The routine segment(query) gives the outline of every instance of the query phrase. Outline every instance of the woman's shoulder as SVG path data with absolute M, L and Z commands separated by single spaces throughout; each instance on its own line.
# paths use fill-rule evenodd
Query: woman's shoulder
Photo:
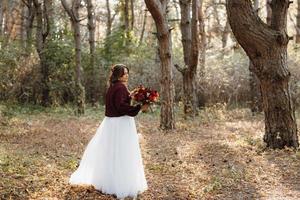
M 128 92 L 128 90 L 126 86 L 122 83 L 121 82 L 117 82 L 113 84 L 112 89 L 115 91 L 124 91 Z

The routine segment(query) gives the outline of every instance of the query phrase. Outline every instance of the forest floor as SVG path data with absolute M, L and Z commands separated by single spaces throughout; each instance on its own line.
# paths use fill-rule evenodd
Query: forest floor
M 141 199 L 162 199 L 167 200 L 200 199 L 209 200 L 218 199 L 227 200 L 262 199 L 279 200 L 300 199 L 300 152 L 292 149 L 274 150 L 267 150 L 262 141 L 264 130 L 263 115 L 252 116 L 249 110 L 245 109 L 226 110 L 216 107 L 212 107 L 200 112 L 199 116 L 194 120 L 184 121 L 181 116 L 177 114 L 176 130 L 165 132 L 159 129 L 159 117 L 158 110 L 154 113 L 140 114 L 136 119 L 139 134 L 146 177 L 148 182 L 149 189 L 138 197 Z M 103 194 L 92 187 L 72 186 L 68 185 L 68 178 L 75 169 L 88 142 L 93 136 L 103 117 L 103 108 L 93 109 L 88 109 L 86 115 L 79 117 L 74 116 L 72 109 L 63 108 L 37 109 L 21 107 L 10 108 L 4 105 L 0 105 L 0 199 L 24 200 L 29 199 L 59 199 L 73 200 L 96 199 L 115 199 L 115 197 Z

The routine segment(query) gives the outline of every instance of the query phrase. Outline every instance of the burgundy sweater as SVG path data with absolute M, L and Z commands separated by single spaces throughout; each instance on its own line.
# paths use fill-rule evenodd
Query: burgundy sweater
M 141 109 L 140 105 L 135 106 L 131 106 L 130 103 L 131 98 L 129 93 L 125 85 L 120 82 L 116 82 L 109 87 L 106 94 L 106 99 L 105 116 L 110 117 L 118 117 L 126 115 L 131 116 L 136 116 L 140 110 Z

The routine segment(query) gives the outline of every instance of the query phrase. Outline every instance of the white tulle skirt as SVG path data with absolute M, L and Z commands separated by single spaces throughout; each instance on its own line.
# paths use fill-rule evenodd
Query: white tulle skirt
M 147 183 L 145 178 L 138 137 L 135 124 L 134 117 L 123 116 L 121 117 L 105 117 L 95 134 L 88 144 L 85 150 L 78 169 L 71 175 L 69 182 L 72 184 L 84 184 L 93 185 L 96 189 L 108 194 L 113 194 L 117 196 L 117 198 L 134 197 L 147 189 Z

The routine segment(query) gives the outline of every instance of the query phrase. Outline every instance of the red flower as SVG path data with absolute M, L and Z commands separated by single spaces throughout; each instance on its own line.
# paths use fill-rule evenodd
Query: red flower
M 156 91 L 149 88 L 145 88 L 144 86 L 140 85 L 140 86 L 134 89 L 131 94 L 133 100 L 135 101 L 143 104 L 156 102 L 158 101 L 159 93 Z

